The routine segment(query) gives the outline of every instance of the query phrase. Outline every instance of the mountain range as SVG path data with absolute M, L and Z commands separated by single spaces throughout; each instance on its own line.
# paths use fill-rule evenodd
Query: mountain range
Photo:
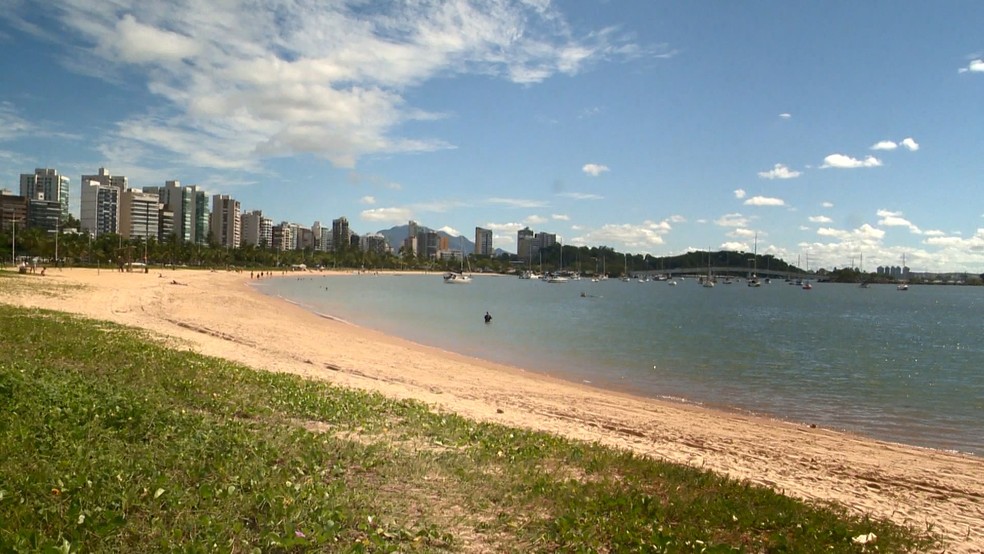
M 389 229 L 377 231 L 377 233 L 385 237 L 388 244 L 392 247 L 394 252 L 398 253 L 409 233 L 409 225 L 403 225 L 399 226 L 395 226 Z M 442 230 L 436 230 L 438 235 L 448 239 L 448 245 L 450 250 L 462 250 L 468 254 L 474 253 L 475 247 L 474 242 L 461 235 L 454 236 Z M 418 229 L 422 231 L 433 231 L 433 229 L 418 224 Z M 501 248 L 495 250 L 495 257 L 505 253 Z

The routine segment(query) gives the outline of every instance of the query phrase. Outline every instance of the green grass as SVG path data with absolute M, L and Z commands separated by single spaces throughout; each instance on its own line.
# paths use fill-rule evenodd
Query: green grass
M 887 523 L 851 517 L 838 508 L 807 505 L 762 488 L 592 444 L 436 413 L 421 403 L 395 400 L 287 375 L 257 371 L 225 361 L 167 349 L 143 332 L 53 312 L 0 307 L 0 551 L 441 552 L 861 552 L 850 538 L 874 531 L 879 552 L 918 551 L 930 544 L 910 531 Z

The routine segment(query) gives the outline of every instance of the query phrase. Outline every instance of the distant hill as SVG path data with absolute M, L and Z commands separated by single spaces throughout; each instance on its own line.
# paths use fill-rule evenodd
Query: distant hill
M 378 233 L 386 238 L 388 244 L 393 248 L 394 252 L 398 252 L 407 236 L 409 231 L 409 225 L 403 225 L 401 226 L 395 226 L 389 229 L 377 231 Z M 462 236 L 453 236 L 443 231 L 437 231 L 438 235 L 448 239 L 449 250 L 459 250 L 463 249 L 468 255 L 474 252 L 474 242 Z M 433 229 L 422 225 L 418 225 L 419 230 L 432 231 Z

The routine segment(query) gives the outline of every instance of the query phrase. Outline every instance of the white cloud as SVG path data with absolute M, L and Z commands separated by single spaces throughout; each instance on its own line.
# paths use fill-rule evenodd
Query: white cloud
M 540 208 L 548 206 L 547 202 L 528 199 L 500 198 L 496 197 L 497 198 L 490 198 L 486 201 L 493 204 L 501 204 L 513 208 L 524 208 L 528 209 L 533 208 Z
M 462 236 L 462 233 L 455 229 L 449 226 L 444 226 L 436 230 L 438 231 L 442 231 L 453 237 L 457 237 Z
M 564 214 L 552 214 L 551 217 L 552 220 L 569 221 L 570 217 L 568 215 Z
M 821 203 L 821 206 L 824 208 L 833 208 L 834 206 L 833 202 L 825 201 Z
M 757 173 L 759 177 L 769 179 L 792 179 L 800 176 L 801 172 L 789 169 L 788 167 L 778 162 L 771 170 Z
M 838 231 L 827 228 L 818 229 L 818 234 L 823 235 L 835 236 L 845 240 L 878 241 L 884 237 L 885 232 L 868 224 L 864 224 L 853 231 Z
M 376 198 L 370 195 L 366 195 L 368 196 L 364 196 L 360 199 L 360 203 L 368 205 L 374 205 L 376 202 Z
M 192 37 L 138 22 L 132 14 L 126 14 L 116 22 L 114 31 L 100 37 L 96 50 L 102 57 L 127 63 L 142 64 L 173 64 L 199 55 L 204 45 Z
M 744 199 L 746 195 L 746 191 L 740 188 L 733 191 L 735 198 L 740 199 Z
M 791 118 L 793 116 L 789 113 L 785 113 L 785 112 L 779 114 L 779 117 L 787 120 Z
M 975 72 L 979 73 L 984 71 L 984 59 L 973 59 L 967 67 L 958 69 L 958 73 Z
M 211 168 L 255 170 L 263 158 L 300 154 L 316 154 L 338 167 L 352 167 L 365 155 L 431 151 L 453 147 L 441 139 L 400 136 L 408 122 L 433 120 L 444 116 L 408 105 L 406 91 L 433 79 L 463 74 L 477 74 L 531 84 L 559 75 L 577 75 L 598 62 L 672 56 L 674 52 L 663 45 L 650 46 L 633 43 L 630 35 L 606 28 L 578 34 L 558 9 L 545 2 L 478 0 L 474 2 L 382 3 L 368 11 L 361 3 L 265 1 L 245 5 L 240 2 L 189 2 L 177 6 L 137 0 L 116 0 L 112 2 L 60 2 L 47 11 L 59 33 L 40 33 L 30 3 L 16 3 L 4 14 L 16 26 L 57 42 L 70 57 L 65 63 L 77 71 L 112 81 L 127 79 L 145 84 L 147 90 L 162 101 L 142 113 L 124 114 L 104 139 L 105 143 L 134 142 L 151 146 L 155 161 L 168 154 L 174 162 Z
M 528 225 L 537 225 L 545 223 L 549 220 L 544 217 L 535 214 L 527 217 L 524 221 Z
M 826 216 L 821 215 L 819 216 L 811 216 L 807 219 L 813 223 L 819 223 L 824 224 L 832 222 L 832 219 Z
M 582 244 L 619 244 L 631 249 L 645 249 L 664 244 L 661 232 L 644 223 L 643 225 L 621 224 L 608 224 L 575 238 L 571 243 Z
M 970 271 L 977 273 L 984 262 L 984 228 L 978 228 L 973 236 L 966 238 L 955 236 L 947 236 L 931 237 L 924 240 L 924 244 L 937 247 L 937 251 L 933 252 L 931 257 L 933 265 L 938 263 L 938 267 L 950 267 L 958 263 L 963 264 Z
M 411 206 L 414 212 L 426 212 L 445 213 L 449 211 L 463 208 L 469 206 L 466 203 L 452 200 L 438 200 L 435 201 L 416 203 Z
M 30 123 L 17 114 L 17 111 L 13 104 L 7 101 L 0 101 L 0 141 L 5 140 L 9 140 L 28 133 L 31 128 Z
M 745 200 L 744 205 L 757 206 L 785 206 L 784 200 L 772 197 L 756 196 Z
M 876 150 L 889 151 L 894 150 L 898 148 L 898 144 L 896 142 L 888 140 L 882 140 L 870 147 L 872 150 Z
M 849 168 L 872 167 L 878 167 L 882 165 L 882 162 L 873 156 L 868 156 L 863 160 L 859 160 L 843 154 L 832 154 L 825 157 L 824 162 L 821 168 Z
M 919 149 L 919 145 L 912 137 L 908 137 L 897 143 L 890 140 L 883 140 L 871 146 L 871 150 L 889 151 L 895 150 L 901 146 L 910 151 L 915 151 Z
M 915 225 L 906 219 L 902 217 L 902 212 L 895 212 L 881 209 L 877 211 L 878 217 L 883 218 L 878 221 L 879 225 L 890 227 L 899 226 L 906 227 L 914 234 L 921 234 L 921 230 Z
M 406 208 L 393 207 L 391 208 L 378 208 L 361 211 L 360 217 L 363 221 L 372 222 L 394 223 L 395 224 L 404 223 L 414 217 L 412 211 Z
M 750 219 L 739 213 L 731 213 L 729 214 L 725 214 L 713 222 L 717 225 L 724 227 L 747 227 Z
M 732 251 L 738 251 L 738 252 L 751 250 L 750 249 L 747 243 L 731 241 L 722 243 L 719 247 L 721 250 Z
M 590 163 L 586 164 L 582 167 L 582 171 L 587 174 L 596 177 L 605 172 L 611 171 L 607 166 L 599 164 Z
M 599 200 L 603 199 L 603 196 L 596 194 L 590 193 L 568 192 L 563 193 L 559 193 L 558 196 L 570 198 L 577 200 Z
M 927 237 L 939 237 L 944 236 L 947 234 L 941 230 L 927 230 L 923 232 L 923 235 Z
M 687 220 L 684 216 L 675 214 L 666 219 L 671 223 L 685 223 Z
M 754 238 L 757 234 L 755 230 L 744 228 L 737 228 L 727 234 L 727 236 L 734 238 Z
M 485 227 L 495 232 L 504 233 L 512 233 L 514 234 L 527 226 L 523 223 L 511 222 L 509 223 L 487 223 Z

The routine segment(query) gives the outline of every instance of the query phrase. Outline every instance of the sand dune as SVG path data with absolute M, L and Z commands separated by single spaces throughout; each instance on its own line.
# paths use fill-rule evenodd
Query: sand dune
M 468 417 L 552 432 L 627 449 L 653 457 L 698 466 L 769 487 L 798 498 L 841 503 L 852 511 L 935 531 L 947 540 L 947 552 L 984 552 L 984 458 L 935 451 L 881 442 L 819 428 L 635 397 L 589 387 L 416 344 L 313 314 L 295 305 L 257 293 L 249 285 L 249 273 L 178 271 L 139 273 L 66 269 L 27 278 L 79 285 L 58 296 L 0 288 L 0 302 L 61 310 L 144 328 L 166 337 L 170 345 L 232 360 L 260 369 L 293 373 L 402 398 L 415 398 Z

